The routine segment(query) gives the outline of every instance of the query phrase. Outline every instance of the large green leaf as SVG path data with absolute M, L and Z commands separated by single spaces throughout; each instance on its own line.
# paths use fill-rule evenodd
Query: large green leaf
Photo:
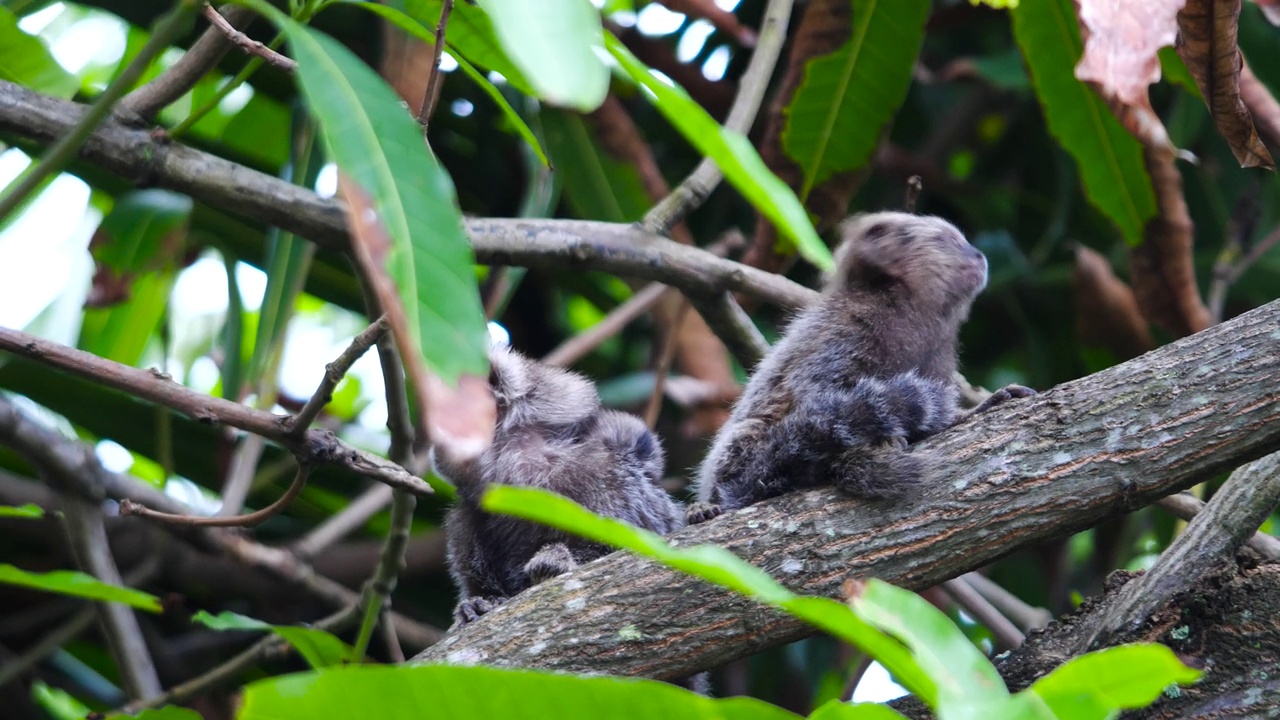
M 79 88 L 79 81 L 63 69 L 55 60 L 43 40 L 23 32 L 18 25 L 18 17 L 10 10 L 0 5 L 0 78 L 19 84 L 41 93 L 67 99 L 73 97 Z
M 158 597 L 130 588 L 108 584 L 82 572 L 74 571 L 54 571 L 46 573 L 32 573 L 8 564 L 0 564 L 0 582 L 59 594 L 87 599 L 122 603 L 135 608 L 155 613 L 162 612 Z
M 898 720 L 907 717 L 884 705 L 869 703 L 848 704 L 837 700 L 832 700 L 822 705 L 809 716 L 810 720 Z
M 927 0 L 847 0 L 854 6 L 852 34 L 847 42 L 832 53 L 811 59 L 804 67 L 804 78 L 785 110 L 781 137 L 783 149 L 800 167 L 804 177 L 800 198 L 807 199 L 812 189 L 835 174 L 860 168 L 869 162 L 884 130 L 905 98 L 924 34 L 924 26 L 932 3 Z
M 194 710 L 173 706 L 165 706 L 160 708 L 146 709 L 135 715 L 112 714 L 107 716 L 108 720 L 202 720 L 202 716 Z
M 319 122 L 328 157 L 368 195 L 391 242 L 385 257 L 386 268 L 401 295 L 411 331 L 427 363 L 447 382 L 453 382 L 462 374 L 483 374 L 486 368 L 487 328 L 473 272 L 473 256 L 464 231 L 451 180 L 427 146 L 420 129 L 391 88 L 377 74 L 334 39 L 295 22 L 260 0 L 245 2 L 274 20 L 284 33 L 298 65 L 297 75 L 304 98 Z
M 589 112 L 599 107 L 607 93 L 611 74 L 595 51 L 604 45 L 601 17 L 589 0 L 477 0 L 492 22 L 495 35 L 508 57 L 520 69 L 537 96 L 551 104 Z M 455 8 L 466 3 L 455 3 Z
M 545 108 L 540 114 L 542 128 L 566 197 L 574 213 L 580 218 L 622 223 L 639 221 L 652 204 L 635 166 L 614 158 L 602 149 L 582 114 Z
M 468 720 L 574 718 L 682 719 L 797 720 L 797 715 L 755 699 L 742 696 L 715 700 L 666 683 L 633 678 L 587 677 L 476 666 L 421 665 L 417 666 L 357 666 L 290 675 L 258 681 L 247 686 L 238 720 L 277 720 L 281 718 L 340 719 L 367 717 L 382 720 L 417 720 L 428 717 Z
M 1043 0 L 1023 3 L 1011 11 L 1015 37 L 1028 67 L 1051 133 L 1076 160 L 1089 200 L 1116 224 L 1128 244 L 1141 242 L 1146 222 L 1156 215 L 1156 201 L 1150 178 L 1143 163 L 1141 144 L 1125 130 L 1094 91 L 1074 76 L 1074 68 L 1082 54 L 1083 46 L 1071 0 Z
M 786 589 L 762 570 L 745 562 L 724 548 L 707 545 L 675 549 L 659 535 L 613 518 L 597 515 L 564 497 L 539 489 L 508 486 L 491 486 L 482 498 L 482 507 L 491 512 L 513 515 L 564 530 L 603 543 L 628 550 L 777 607 L 842 639 L 857 645 L 881 662 L 906 687 L 931 705 L 937 696 L 937 688 L 903 646 L 858 617 L 848 605 L 827 598 L 799 596 Z
M 819 268 L 828 271 L 835 267 L 831 255 L 816 233 L 803 206 L 789 187 L 768 169 L 748 139 L 741 134 L 723 128 L 680 87 L 658 78 L 610 34 L 606 39 L 606 47 L 630 76 L 652 94 L 655 105 L 664 116 L 693 146 L 716 162 L 729 182 L 785 235 L 795 242 L 800 254 Z
M 0 506 L 0 518 L 13 518 L 36 519 L 44 517 L 44 510 L 37 505 L 29 503 L 21 506 Z
M 1186 684 L 1196 680 L 1203 674 L 1181 663 L 1168 647 L 1157 644 L 1136 644 L 1109 648 L 1074 658 L 1039 680 L 1026 692 L 1037 693 L 1061 720 L 1088 720 L 1113 717 L 1117 710 L 1145 707 L 1160 697 L 1165 688 L 1173 684 Z
M 199 611 L 192 617 L 193 621 L 215 630 L 225 631 L 230 630 L 261 631 L 273 632 L 292 645 L 312 667 L 317 669 L 341 665 L 351 656 L 352 648 L 335 636 L 323 630 L 289 625 L 274 625 L 226 610 L 214 616 L 205 611 Z

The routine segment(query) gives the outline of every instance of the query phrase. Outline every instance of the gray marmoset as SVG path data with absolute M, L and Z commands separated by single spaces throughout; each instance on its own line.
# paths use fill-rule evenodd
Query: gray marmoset
M 953 225 L 937 217 L 885 212 L 851 217 L 838 228 L 843 240 L 836 253 L 836 269 L 825 285 L 822 301 L 800 312 L 754 372 L 698 472 L 698 502 L 689 508 L 689 522 L 701 522 L 721 513 L 799 488 L 830 483 L 856 496 L 883 500 L 912 493 L 923 481 L 927 468 L 919 454 L 908 453 L 906 446 L 969 417 L 956 413 L 957 389 L 953 377 L 957 367 L 958 329 L 987 279 L 987 259 Z M 971 412 L 978 412 L 1010 398 L 1035 394 L 1023 386 L 1008 386 Z
M 533 522 L 483 512 L 478 504 L 487 485 L 495 484 L 537 487 L 559 493 L 600 514 L 610 516 L 659 533 L 668 533 L 684 525 L 684 509 L 659 486 L 666 460 L 659 441 L 638 417 L 602 408 L 593 383 L 577 374 L 535 362 L 502 345 L 490 349 L 490 384 L 498 411 L 493 443 L 476 458 L 462 463 L 433 448 L 432 461 L 438 473 L 456 483 L 459 499 L 446 518 L 448 566 L 461 595 L 454 613 L 454 628 L 467 624 L 526 588 L 610 552 L 611 548 Z

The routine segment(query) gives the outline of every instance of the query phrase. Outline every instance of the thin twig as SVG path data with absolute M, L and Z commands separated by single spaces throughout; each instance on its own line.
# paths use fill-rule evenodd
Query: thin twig
M 206 3 L 201 10 L 203 16 L 231 42 L 248 55 L 259 57 L 268 63 L 287 72 L 293 72 L 298 65 L 295 61 L 276 52 L 264 44 L 249 37 L 231 24 L 217 9 Z
M 571 366 L 608 339 L 616 335 L 632 322 L 651 309 L 666 297 L 667 292 L 679 292 L 664 283 L 654 282 L 643 287 L 590 328 L 566 340 L 541 359 L 543 363 L 564 367 Z M 746 243 L 740 231 L 734 229 L 725 233 L 704 249 L 718 258 L 723 258 Z
M 253 527 L 276 515 L 289 505 L 297 496 L 305 485 L 310 472 L 310 466 L 304 463 L 299 465 L 292 482 L 284 494 L 270 505 L 251 513 L 227 517 L 223 516 L 208 517 L 185 514 L 174 514 L 153 510 L 139 503 L 126 499 L 120 503 L 120 514 L 126 516 L 132 515 L 144 517 L 170 524 L 200 527 Z
M 151 62 L 189 27 L 194 14 L 194 0 L 182 0 L 158 20 L 150 37 L 134 58 L 89 107 L 72 129 L 44 153 L 39 162 L 30 167 L 12 184 L 0 199 L 0 218 L 6 218 L 26 200 L 30 193 L 39 188 L 45 179 L 61 171 L 75 156 L 78 150 L 108 116 L 115 105 L 142 75 Z
M 333 362 L 326 364 L 324 373 L 319 385 L 300 411 L 287 421 L 288 431 L 295 436 L 307 430 L 332 398 L 332 393 L 356 361 L 366 353 L 389 329 L 389 324 L 385 315 L 380 317 L 354 338 L 346 349 Z
M 1023 633 L 998 609 L 983 596 L 963 577 L 951 579 L 943 583 L 943 588 L 956 602 L 989 630 L 996 642 L 997 647 L 1001 650 L 1011 649 L 1020 646 L 1025 639 Z
M 678 344 L 676 335 L 690 307 L 690 302 L 683 298 L 673 316 L 673 322 L 662 335 L 662 343 L 659 356 L 654 368 L 654 384 L 647 402 L 643 418 L 648 428 L 652 430 L 655 426 L 662 406 L 662 399 L 665 391 L 666 383 Z
M 748 66 L 739 81 L 739 89 L 723 126 L 730 131 L 745 134 L 749 131 L 759 110 L 787 35 L 793 0 L 769 0 L 762 20 L 757 43 Z M 665 198 L 656 204 L 644 217 L 641 224 L 649 232 L 664 235 L 687 214 L 697 208 L 711 193 L 724 176 L 712 158 L 703 159 L 691 174 Z
M 1197 516 L 1206 506 L 1205 502 L 1187 492 L 1181 492 L 1170 495 L 1158 500 L 1155 504 L 1181 520 L 1189 522 Z M 1247 546 L 1259 553 L 1273 562 L 1280 562 L 1280 539 L 1272 535 L 1259 531 L 1253 534 L 1246 542 Z
M 858 686 L 873 662 L 871 656 L 855 649 L 857 662 L 854 664 L 842 690 L 840 698 L 842 702 L 852 702 L 852 698 Z
M 340 511 L 334 514 L 291 545 L 293 552 L 303 559 L 313 558 L 366 523 L 373 516 L 379 512 L 391 502 L 393 490 L 386 485 L 376 484 L 366 490 L 349 503 Z
M 1189 524 L 1185 532 L 1176 538 L 1146 573 L 1126 584 L 1093 631 L 1082 633 L 1080 647 L 1109 644 L 1108 640 L 1117 634 L 1140 626 L 1153 613 L 1180 593 L 1217 569 L 1252 535 L 1280 501 L 1280 452 L 1239 467 Z
M 95 604 L 108 647 L 131 698 L 142 698 L 160 692 L 162 686 L 133 608 L 120 603 L 100 602 Z M 68 492 L 63 508 L 66 529 L 72 551 L 80 568 L 103 582 L 114 585 L 122 585 L 123 581 L 111 552 L 102 513 L 97 505 Z
M 708 325 L 723 342 L 745 370 L 750 371 L 769 350 L 769 344 L 746 312 L 730 293 L 722 292 L 710 296 L 697 293 L 687 293 L 686 296 L 702 316 Z
M 1214 265 L 1208 303 L 1213 323 L 1221 322 L 1223 316 L 1226 296 L 1229 289 L 1247 270 L 1280 242 L 1280 227 L 1276 227 L 1246 252 L 1242 252 L 1241 242 L 1236 233 L 1230 233 L 1225 244 Z
M 1012 593 L 980 573 L 971 572 L 962 576 L 971 587 L 1019 627 L 1024 632 L 1045 627 L 1052 621 L 1052 614 L 1046 609 L 1029 605 Z
M 425 135 L 436 100 L 441 80 L 440 64 L 443 50 L 447 24 L 453 7 L 453 0 L 443 0 L 441 8 L 441 14 L 436 27 L 433 46 L 433 59 L 431 73 L 419 113 L 418 118 Z
M 157 77 L 126 95 L 117 106 L 120 112 L 135 115 L 143 120 L 149 119 L 192 89 L 205 74 L 216 66 L 233 45 L 225 33 L 211 26 L 172 66 L 161 72 Z M 228 25 L 239 30 L 246 29 L 258 16 L 247 7 L 226 5 L 223 16 Z
M 265 441 L 261 436 L 249 434 L 235 447 L 221 491 L 222 504 L 217 515 L 231 517 L 238 515 L 243 508 L 254 480 L 255 470 L 265 448 Z M 261 393 L 258 397 L 260 401 L 267 398 Z M 264 405 L 259 401 L 259 408 Z
M 911 175 L 907 180 L 907 187 L 904 199 L 904 211 L 910 214 L 914 212 L 920 195 L 923 189 L 923 181 L 919 175 Z
M 314 464 L 327 463 L 348 469 L 361 476 L 421 495 L 433 494 L 432 486 L 394 463 L 346 444 L 328 431 L 313 428 L 296 437 L 286 429 L 285 418 L 191 390 L 160 373 L 131 367 L 15 330 L 0 327 L 0 350 L 6 350 L 182 413 L 204 424 L 233 426 L 262 436 L 285 447 L 302 463 Z

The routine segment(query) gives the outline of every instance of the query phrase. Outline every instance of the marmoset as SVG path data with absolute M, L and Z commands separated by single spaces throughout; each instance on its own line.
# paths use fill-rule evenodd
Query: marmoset
M 907 445 L 948 427 L 969 416 L 956 413 L 958 330 L 987 279 L 987 260 L 951 223 L 936 217 L 884 212 L 853 217 L 841 224 L 835 271 L 826 283 L 821 302 L 799 313 L 753 374 L 698 472 L 698 502 L 689 508 L 689 522 L 697 522 L 799 488 L 830 483 L 856 496 L 882 500 L 910 494 L 923 482 L 927 467 L 920 455 L 907 452 Z M 1009 386 L 992 395 L 975 413 L 1008 399 L 1035 394 L 1023 386 Z
M 564 495 L 591 510 L 660 533 L 668 533 L 684 525 L 684 510 L 659 485 L 666 461 L 660 442 L 638 417 L 602 408 L 594 384 L 578 374 L 538 363 L 500 344 L 490 349 L 490 384 L 498 410 L 493 442 L 477 459 L 460 463 L 433 449 L 432 462 L 439 474 L 455 482 L 459 499 L 446 518 L 448 566 L 461 595 L 453 616 L 455 629 L 472 621 L 523 590 L 609 552 L 610 548 L 533 522 L 483 512 L 479 503 L 486 486 L 497 484 L 538 487 Z

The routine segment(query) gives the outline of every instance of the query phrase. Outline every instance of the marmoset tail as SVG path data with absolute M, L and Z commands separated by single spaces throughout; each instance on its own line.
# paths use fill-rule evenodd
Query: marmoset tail
M 829 483 L 857 496 L 880 499 L 903 496 L 918 488 L 928 471 L 924 458 L 907 450 L 907 445 L 957 423 L 957 390 L 953 378 L 957 363 L 958 329 L 987 279 L 987 260 L 952 224 L 935 217 L 887 212 L 853 217 L 841 225 L 842 242 L 836 253 L 836 269 L 825 285 L 822 301 L 800 313 L 756 370 L 698 472 L 699 502 L 690 508 L 689 520 L 695 523 L 794 489 Z M 1033 394 L 1027 387 L 1011 386 L 995 394 L 979 411 L 1008 398 Z
M 498 407 L 494 441 L 484 453 L 472 461 L 458 462 L 433 451 L 432 460 L 437 472 L 456 483 L 459 500 L 446 519 L 449 569 L 461 593 L 454 615 L 455 627 L 466 624 L 526 588 L 609 552 L 610 548 L 535 523 L 481 511 L 478 500 L 490 484 L 538 487 L 564 495 L 593 511 L 660 533 L 668 533 L 683 525 L 683 509 L 660 486 L 665 460 L 661 444 L 638 417 L 602 408 L 592 382 L 574 373 L 535 362 L 502 345 L 490 350 L 490 384 Z

